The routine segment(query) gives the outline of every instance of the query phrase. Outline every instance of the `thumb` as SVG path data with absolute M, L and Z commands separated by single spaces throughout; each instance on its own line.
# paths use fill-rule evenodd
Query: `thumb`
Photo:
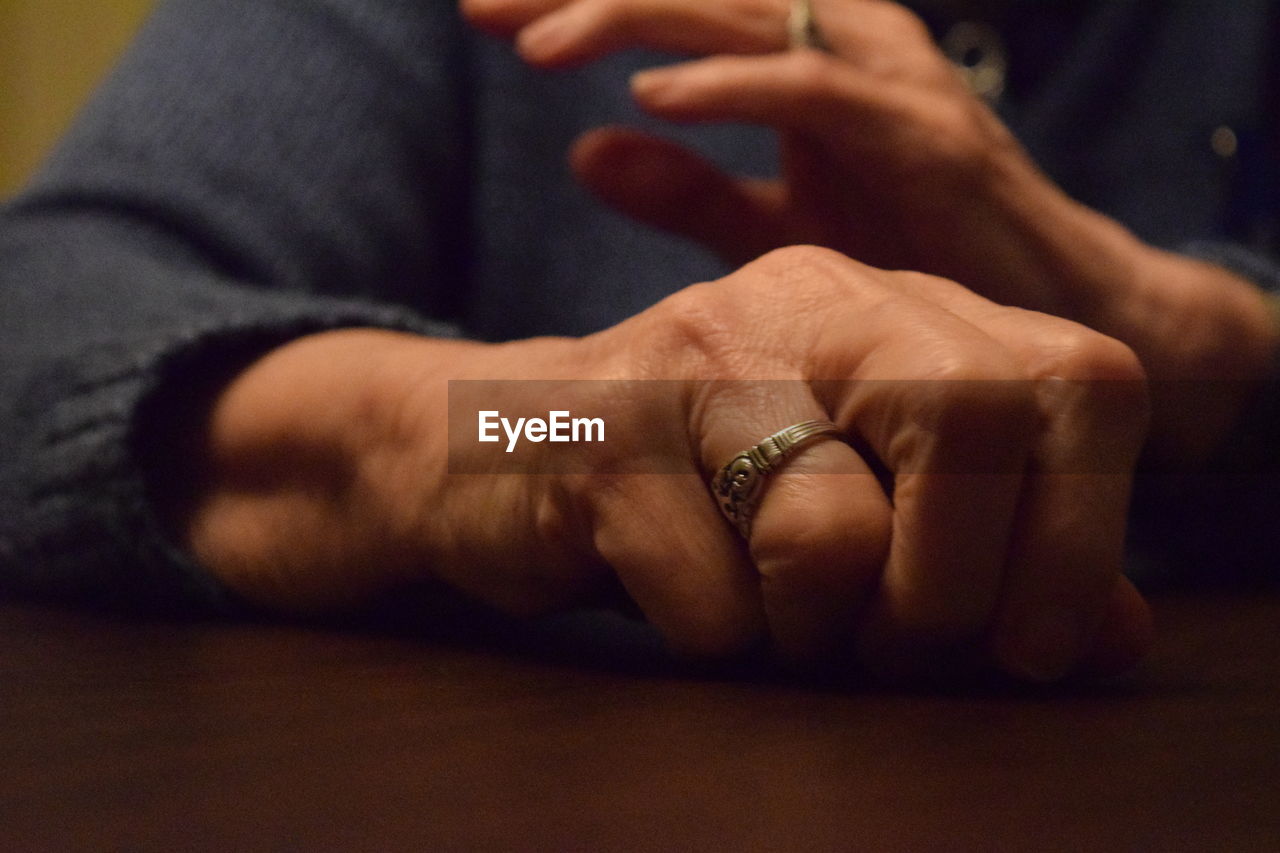
M 678 144 L 639 131 L 616 127 L 594 129 L 578 139 L 570 154 L 570 163 L 579 181 L 606 204 L 643 223 L 693 239 L 737 266 L 787 243 L 781 188 L 776 181 L 744 181 L 728 174 L 702 156 Z

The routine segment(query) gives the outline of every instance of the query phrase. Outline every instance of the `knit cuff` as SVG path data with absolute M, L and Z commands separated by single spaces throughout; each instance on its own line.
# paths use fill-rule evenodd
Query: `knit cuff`
M 175 454 L 176 437 L 157 427 L 165 414 L 193 399 L 193 381 L 235 368 L 299 336 L 343 327 L 375 327 L 435 336 L 456 336 L 455 330 L 398 307 L 300 294 L 265 292 L 221 279 L 179 257 L 163 262 L 97 227 L 43 227 L 26 234 L 14 226 L 2 232 L 0 287 L 6 305 L 0 326 L 0 589 L 28 597 L 70 599 L 122 609 L 167 612 L 215 612 L 235 606 L 234 597 L 183 552 L 165 529 L 156 499 Z
M 327 300 L 310 300 L 296 304 L 257 306 L 263 310 L 200 324 L 142 350 L 103 345 L 72 353 L 53 367 L 24 405 L 39 407 L 43 416 L 30 420 L 40 426 L 30 434 L 32 475 L 21 539 L 8 541 L 3 583 L 42 597 L 73 598 L 117 608 L 157 611 L 216 612 L 238 606 L 234 596 L 180 549 L 163 523 L 164 511 L 156 501 L 180 442 L 159 428 L 169 411 L 188 403 L 201 378 L 217 375 L 303 335 L 344 327 L 374 327 L 437 335 L 449 332 L 397 309 Z M 64 392 L 55 399 L 40 399 L 56 389 Z

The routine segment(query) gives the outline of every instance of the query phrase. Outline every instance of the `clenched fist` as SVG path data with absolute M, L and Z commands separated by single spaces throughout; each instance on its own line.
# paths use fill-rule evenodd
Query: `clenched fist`
M 876 671 L 905 676 L 953 661 L 975 661 L 1033 681 L 1124 669 L 1141 656 L 1151 633 L 1145 605 L 1120 572 L 1131 475 L 1144 439 L 1148 414 L 1143 368 L 1129 347 L 1070 321 L 993 303 L 950 281 L 923 274 L 881 271 L 819 247 L 792 247 L 771 253 L 721 280 L 692 286 L 617 326 L 583 339 L 537 339 L 489 346 L 357 328 L 303 338 L 266 355 L 223 388 L 210 405 L 180 527 L 193 554 L 234 588 L 265 606 L 299 609 L 337 606 L 414 579 L 434 578 L 508 611 L 538 612 L 586 601 L 603 585 L 619 582 L 676 651 L 719 657 L 766 640 L 784 658 L 803 663 L 857 660 Z M 500 380 L 491 387 L 511 389 L 509 398 L 481 401 L 491 411 L 546 408 L 607 415 L 604 442 L 526 444 L 515 468 L 502 443 L 449 440 L 449 380 Z M 725 462 L 783 427 L 809 420 L 834 422 L 841 435 L 806 445 L 768 475 L 747 540 L 721 515 L 708 484 Z

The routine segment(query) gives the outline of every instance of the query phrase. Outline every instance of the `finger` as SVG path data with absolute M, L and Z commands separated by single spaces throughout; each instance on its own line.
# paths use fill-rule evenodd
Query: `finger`
M 631 80 L 632 95 L 646 111 L 668 120 L 705 122 L 736 121 L 810 133 L 846 130 L 855 122 L 863 133 L 888 132 L 906 115 L 927 114 L 931 104 L 920 103 L 928 95 L 917 88 L 879 80 L 834 57 L 814 51 L 799 51 L 756 57 L 718 56 L 636 73 Z
M 1036 426 L 1034 403 L 1017 367 L 1003 347 L 970 324 L 931 305 L 934 314 L 915 309 L 908 317 L 885 311 L 879 321 L 910 330 L 863 361 L 864 376 L 932 377 L 924 381 L 873 381 L 852 383 L 837 404 L 841 422 L 851 422 L 893 475 L 893 538 L 884 576 L 858 643 L 864 659 L 890 675 L 926 672 L 982 639 L 999 599 L 1009 544 Z
M 778 246 L 785 229 L 781 209 L 781 192 L 774 182 L 738 180 L 683 146 L 644 133 L 618 128 L 603 128 L 589 132 L 578 140 L 569 156 L 577 178 L 606 204 L 644 223 L 685 236 L 707 246 L 733 264 L 740 265 Z
M 1010 672 L 1036 680 L 1053 681 L 1069 673 L 1093 643 L 1122 568 L 1132 471 L 1142 439 L 1134 413 L 1143 405 L 1129 388 L 1099 381 L 1035 383 L 1046 426 L 1032 464 L 1036 472 L 1028 481 L 1018 533 L 1011 547 L 1009 570 L 990 640 L 994 655 Z
M 889 545 L 892 508 L 874 473 L 850 446 L 838 440 L 826 439 L 799 450 L 768 477 L 750 532 L 749 549 L 758 574 L 773 647 L 785 660 L 805 664 L 823 662 L 840 652 L 852 658 L 855 628 L 878 584 Z M 828 420 L 826 412 L 813 398 L 806 383 L 797 380 L 766 383 L 736 383 L 721 389 L 705 407 L 700 421 L 706 467 L 711 471 L 785 426 L 808 420 Z
M 1009 672 L 1031 680 L 1053 681 L 1071 672 L 1086 654 L 1115 661 L 1133 657 L 1134 642 L 1150 634 L 1141 607 L 1132 603 L 1118 610 L 1112 605 L 1121 576 L 1132 474 L 1145 437 L 1148 407 L 1144 377 L 1139 361 L 1127 347 L 1068 321 L 1032 312 L 1000 307 L 952 283 L 919 275 L 914 283 L 928 288 L 939 303 L 979 324 L 1024 363 L 1042 426 L 1031 456 L 1031 467 L 1021 503 L 1004 586 L 989 640 L 994 657 Z M 1119 644 L 1114 651 L 1098 644 L 1100 639 Z M 1131 619 L 1131 624 L 1108 624 L 1107 619 Z
M 460 10 L 464 17 L 475 26 L 487 32 L 506 37 L 512 36 L 532 21 L 549 14 L 571 2 L 571 0 L 460 0 Z
M 778 411 L 777 394 L 731 410 L 743 421 L 772 414 L 768 429 L 809 411 L 829 412 L 834 422 L 856 432 L 855 443 L 867 446 L 893 474 L 888 560 L 867 609 L 857 640 L 863 661 L 881 670 L 907 670 L 932 653 L 981 640 L 997 602 L 1014 515 L 1035 428 L 1035 408 L 1019 369 L 1006 349 L 980 329 L 927 300 L 903 293 L 890 276 L 832 252 L 795 246 L 757 261 L 757 271 L 776 266 L 780 280 L 805 283 L 789 303 L 807 306 L 824 319 L 803 342 L 806 375 L 839 381 L 809 383 L 817 405 L 808 410 L 793 395 L 788 410 Z M 719 313 L 732 315 L 735 305 L 730 301 Z M 783 349 L 783 358 L 794 359 L 796 351 Z M 767 493 L 762 513 L 770 510 Z
M 748 649 L 764 635 L 764 619 L 756 573 L 734 531 L 723 521 L 700 476 L 642 474 L 610 478 L 594 501 L 594 544 L 601 558 L 613 568 L 626 590 L 675 653 L 700 658 L 724 658 Z
M 544 66 L 563 66 L 583 63 L 623 49 L 642 48 L 689 55 L 775 53 L 789 48 L 787 20 L 790 6 L 785 0 L 726 0 L 692 3 L 685 0 L 582 0 L 554 5 L 545 16 L 528 14 L 528 8 L 543 3 L 507 3 L 525 6 L 524 27 L 517 42 L 525 59 Z M 816 14 L 827 50 L 869 70 L 890 74 L 917 65 L 935 67 L 938 54 L 926 26 L 916 15 L 895 2 L 842 2 L 817 4 Z
M 583 63 L 622 49 L 641 47 L 687 54 L 734 53 L 749 54 L 780 50 L 786 46 L 786 5 L 776 0 L 738 0 L 716 3 L 673 3 L 668 0 L 577 0 L 529 23 L 518 35 L 517 46 L 524 59 L 543 66 L 565 66 Z
M 847 663 L 854 659 L 856 629 L 876 591 L 890 548 L 893 509 L 875 474 L 848 445 L 833 441 L 808 449 L 776 479 L 754 525 L 751 544 L 752 557 L 760 574 L 765 610 L 775 647 L 785 659 L 802 664 Z
M 1010 671 L 1037 680 L 1055 680 L 1070 672 L 1093 644 L 1122 571 L 1132 476 L 1146 431 L 1146 389 L 1136 357 L 1120 344 L 1100 346 L 1101 336 L 1088 335 L 1088 344 L 1080 344 L 1081 335 L 1064 321 L 1050 319 L 1037 330 L 1042 345 L 1056 349 L 1052 378 L 1036 373 L 1035 391 L 1044 427 L 1032 461 L 1036 474 L 1029 480 L 1017 537 L 1012 545 L 1008 577 L 990 639 L 995 657 Z M 1060 329 L 1058 347 L 1050 344 L 1055 327 Z

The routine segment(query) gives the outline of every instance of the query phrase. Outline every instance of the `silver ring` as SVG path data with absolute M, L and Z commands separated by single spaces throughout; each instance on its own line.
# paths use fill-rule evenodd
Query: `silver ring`
M 826 437 L 842 437 L 843 433 L 835 424 L 828 421 L 806 421 L 785 428 L 769 436 L 755 446 L 738 454 L 717 473 L 711 484 L 711 490 L 721 511 L 745 539 L 750 537 L 752 521 L 763 496 L 765 479 L 788 458 L 807 446 Z
M 791 50 L 809 49 L 823 51 L 830 51 L 821 32 L 812 8 L 812 0 L 791 0 L 787 22 L 788 43 Z

